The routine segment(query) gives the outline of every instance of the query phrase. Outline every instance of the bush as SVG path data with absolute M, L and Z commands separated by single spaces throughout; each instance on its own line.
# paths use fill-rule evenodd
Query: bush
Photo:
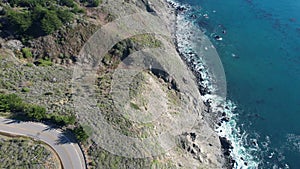
M 27 31 L 31 26 L 33 21 L 32 22 L 31 13 L 27 12 L 16 12 L 12 10 L 9 10 L 7 16 L 8 20 L 10 24 L 11 29 L 12 29 L 19 33 L 23 33 Z
M 28 119 L 29 118 L 30 120 L 39 121 L 40 121 L 46 118 L 46 109 L 43 107 L 36 105 L 29 105 L 25 106 L 25 113 Z
M 74 1 L 72 0 L 60 0 L 60 5 L 63 5 L 69 7 L 74 7 L 75 5 Z
M 75 123 L 76 119 L 77 118 L 73 115 L 59 115 L 55 114 L 50 117 L 52 123 L 53 123 L 60 126 L 73 125 Z
M 4 94 L 0 94 L 0 111 L 5 112 L 18 112 L 23 110 L 24 109 L 24 105 L 22 99 L 15 94 L 10 94 L 6 95 Z
M 25 93 L 29 92 L 31 90 L 28 88 L 22 88 L 22 90 L 21 91 Z
M 57 30 L 59 28 L 63 25 L 62 22 L 54 11 L 47 11 L 45 14 L 45 15 L 41 21 L 41 25 L 42 29 L 45 34 L 50 34 Z
M 74 13 L 85 13 L 85 10 L 77 5 L 75 6 L 74 7 L 71 11 Z
M 32 58 L 32 54 L 29 48 L 22 48 L 21 51 L 23 55 L 24 58 Z
M 53 64 L 50 60 L 46 59 L 40 59 L 34 62 L 34 64 L 38 66 L 52 66 Z
M 52 123 L 60 126 L 71 125 L 75 124 L 76 119 L 75 115 L 59 115 L 55 114 L 49 115 L 46 114 L 46 108 L 45 108 L 41 106 L 32 104 L 24 103 L 22 99 L 18 96 L 15 94 L 0 94 L 0 112 L 9 112 L 13 113 L 12 118 L 15 118 L 25 120 L 40 121 L 44 120 L 49 121 Z M 86 136 L 80 136 L 84 138 Z
M 57 10 L 57 15 L 60 20 L 64 23 L 70 22 L 73 18 L 73 14 L 67 10 L 59 10 L 61 9 Z
M 85 131 L 83 127 L 80 125 L 81 126 L 77 126 L 77 127 L 73 129 L 73 133 L 74 133 L 76 138 L 79 142 L 83 142 L 87 140 L 89 136 L 88 135 Z
M 36 105 L 28 104 L 24 103 L 20 97 L 15 94 L 10 94 L 6 95 L 4 94 L 0 94 L 0 111 L 9 112 L 16 114 L 14 115 L 21 114 L 22 114 L 21 118 L 37 121 L 41 121 L 42 119 L 46 118 L 46 109 L 43 107 Z
M 80 2 L 85 4 L 86 6 L 91 7 L 95 7 L 99 6 L 102 2 L 102 0 L 80 0 Z
M 8 21 L 2 23 L 7 24 L 3 26 L 6 30 L 14 34 L 18 35 L 22 38 L 28 36 L 36 37 L 50 34 L 59 29 L 63 25 L 69 22 L 73 19 L 73 15 L 71 11 L 76 8 L 79 8 L 75 1 L 71 0 L 62 0 L 58 1 L 50 0 L 10 0 L 9 3 L 12 7 L 26 7 L 24 8 L 18 8 L 17 10 L 12 8 L 8 6 L 5 7 L 6 13 L 3 19 Z M 70 9 L 66 9 L 65 5 L 66 6 L 71 8 Z
M 91 0 L 91 4 L 90 2 L 91 7 L 95 7 L 100 6 L 98 5 L 102 2 L 99 0 Z
M 70 116 L 66 116 L 65 121 L 66 124 L 69 125 L 74 125 L 76 121 L 76 116 L 74 115 L 68 115 Z
M 18 6 L 23 7 L 30 7 L 28 8 L 35 6 L 38 2 L 35 0 L 10 0 L 8 1 L 11 6 L 14 7 Z M 45 0 L 41 0 L 40 3 L 44 1 Z
M 32 67 L 35 66 L 31 63 L 26 63 L 25 67 L 26 66 L 28 67 Z

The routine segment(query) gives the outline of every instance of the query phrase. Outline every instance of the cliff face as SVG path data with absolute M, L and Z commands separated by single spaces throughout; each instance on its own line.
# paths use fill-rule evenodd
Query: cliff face
M 21 65 L 20 59 L 10 56 L 14 60 L 18 60 L 13 64 L 20 64 L 17 78 L 10 82 L 16 87 L 26 82 L 31 84 L 25 87 L 31 88 L 30 92 L 21 94 L 30 102 L 34 103 L 38 102 L 46 106 L 49 112 L 62 113 L 75 113 L 80 123 L 88 127 L 93 133 L 89 141 L 84 144 L 88 157 L 89 167 L 94 168 L 223 168 L 224 161 L 218 136 L 202 116 L 205 108 L 193 75 L 177 53 L 176 48 L 173 42 L 174 22 L 176 18 L 174 9 L 163 0 L 104 0 L 98 8 L 88 9 L 84 21 L 74 23 L 59 30 L 50 35 L 34 39 L 29 43 L 32 52 L 37 58 L 45 53 L 56 65 L 47 67 Z M 10 77 L 11 71 L 5 71 L 5 77 Z M 44 96 L 44 89 L 53 94 Z M 5 86 L 2 86 L 4 90 L 13 90 Z M 62 68 L 61 63 L 69 66 Z M 31 61 L 24 59 L 22 63 Z M 4 47 L 9 42 L 3 42 Z
M 102 149 L 111 153 L 132 158 L 143 158 L 147 160 L 154 158 L 151 163 L 158 168 L 222 168 L 224 164 L 219 138 L 202 116 L 204 107 L 193 75 L 181 59 L 172 40 L 172 23 L 175 18 L 174 9 L 168 7 L 164 1 L 129 1 L 125 2 L 115 1 L 107 1 L 106 6 L 117 18 L 103 26 L 89 39 L 79 56 L 80 66 L 76 67 L 81 74 L 78 74 L 78 83 L 82 84 L 90 78 L 90 71 L 80 71 L 84 68 L 92 69 L 98 64 L 102 71 L 94 74 L 101 77 L 106 76 L 107 82 L 111 87 L 110 93 L 104 94 L 102 98 L 108 98 L 99 111 L 110 116 L 119 110 L 127 118 L 123 124 L 112 121 L 108 124 L 119 127 L 108 129 L 106 133 L 100 129 L 107 125 L 99 126 L 95 117 L 96 112 L 85 114 L 81 113 L 86 107 L 78 107 L 81 118 L 86 122 L 98 125 L 91 125 L 96 134 L 94 138 L 95 144 L 101 145 Z M 123 43 L 123 39 L 130 39 L 134 36 L 144 36 L 148 33 L 157 40 L 160 45 L 156 46 L 145 45 L 143 49 L 134 48 L 124 53 L 120 44 L 136 47 L 135 40 L 131 43 Z M 109 99 L 113 100 L 114 108 L 107 109 L 105 105 L 111 104 Z M 102 141 L 104 137 L 115 141 L 111 145 L 105 144 L 111 140 Z M 113 50 L 110 56 L 105 55 L 109 50 Z M 97 63 L 103 59 L 110 62 L 101 63 Z M 130 90 L 129 95 L 125 94 L 123 90 Z M 142 140 L 135 140 L 131 137 L 138 137 Z M 80 102 L 86 100 L 86 97 L 82 97 Z M 113 70 L 110 74 L 106 70 Z M 120 57 L 115 57 L 121 53 Z

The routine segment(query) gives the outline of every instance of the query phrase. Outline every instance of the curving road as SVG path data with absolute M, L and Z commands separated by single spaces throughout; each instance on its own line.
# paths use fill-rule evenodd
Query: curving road
M 74 143 L 59 130 L 51 128 L 52 127 L 39 123 L 27 122 L 23 122 L 2 118 L 0 116 L 0 132 L 17 135 L 21 135 L 30 137 L 44 142 L 51 146 L 56 152 L 60 158 L 64 169 L 86 169 L 84 157 L 82 152 L 78 144 Z

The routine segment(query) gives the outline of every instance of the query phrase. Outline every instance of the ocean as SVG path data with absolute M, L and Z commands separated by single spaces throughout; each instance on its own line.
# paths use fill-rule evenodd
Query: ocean
M 229 119 L 216 129 L 221 136 L 226 136 L 232 143 L 234 148 L 231 154 L 236 162 L 234 168 L 290 168 L 295 169 L 300 168 L 300 0 L 278 0 L 274 1 L 268 0 L 228 0 L 224 1 L 216 0 L 176 0 L 179 4 L 185 6 L 186 10 L 179 12 L 179 18 L 178 25 L 191 24 L 206 35 L 216 50 L 221 61 L 226 76 L 227 92 L 226 100 L 223 104 L 224 111 Z M 198 46 L 202 46 L 191 38 L 183 38 L 186 42 L 178 41 L 179 45 L 187 47 L 183 50 L 193 47 L 195 51 Z M 205 72 L 205 67 L 209 69 L 206 64 L 205 58 L 199 61 L 187 58 L 194 66 L 199 71 Z M 176 34 L 182 34 L 190 27 L 183 27 Z M 211 86 L 215 89 L 219 86 Z M 194 43 L 190 45 L 185 42 Z M 193 32 L 193 36 L 198 35 Z

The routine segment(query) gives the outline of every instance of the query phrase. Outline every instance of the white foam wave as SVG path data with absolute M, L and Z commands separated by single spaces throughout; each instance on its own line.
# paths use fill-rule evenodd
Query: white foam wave
M 246 149 L 243 145 L 247 135 L 245 132 L 241 132 L 240 128 L 237 125 L 237 114 L 235 114 L 236 105 L 230 100 L 225 100 L 221 97 L 217 95 L 211 94 L 206 94 L 202 96 L 203 101 L 205 102 L 209 101 L 213 112 L 223 112 L 226 114 L 227 122 L 223 121 L 220 126 L 216 127 L 216 132 L 222 137 L 226 137 L 231 143 L 233 148 L 231 152 L 231 155 L 235 162 L 234 168 L 258 168 L 258 162 L 254 160 L 254 157 L 248 152 L 252 150 Z M 206 89 L 206 91 L 210 91 L 210 93 L 214 93 L 218 86 L 214 86 L 211 82 L 213 81 L 212 77 L 209 73 L 209 69 L 206 65 L 204 60 L 193 53 L 193 49 L 199 44 L 195 44 L 190 40 L 193 35 L 193 30 L 201 31 L 196 28 L 194 24 L 188 20 L 184 14 L 179 14 L 177 17 L 177 30 L 176 34 L 178 49 L 181 54 L 183 54 L 185 60 L 189 63 L 193 70 L 200 74 L 201 80 L 198 82 L 201 87 Z M 214 48 L 214 46 L 209 46 L 204 48 L 206 50 L 209 48 Z M 181 4 L 174 2 L 177 7 Z M 256 145 L 257 149 L 258 147 L 257 143 Z M 256 142 L 258 140 L 253 140 Z

